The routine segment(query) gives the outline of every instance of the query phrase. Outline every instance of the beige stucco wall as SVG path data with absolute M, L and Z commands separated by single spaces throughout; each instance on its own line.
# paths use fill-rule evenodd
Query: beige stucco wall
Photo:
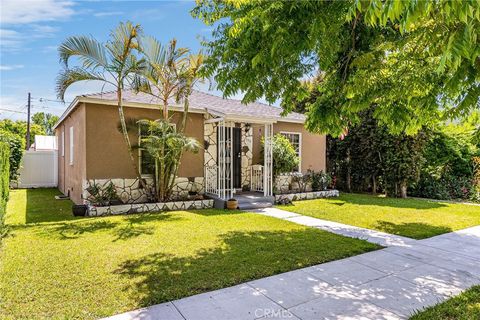
M 326 136 L 311 133 L 306 130 L 303 125 L 303 124 L 298 123 L 278 122 L 273 125 L 274 134 L 284 131 L 287 132 L 297 132 L 301 133 L 301 168 L 302 172 L 306 172 L 309 169 L 317 171 L 326 170 Z M 262 164 L 260 155 L 261 147 L 261 138 L 264 133 L 264 125 L 253 125 L 253 164 Z
M 81 196 L 82 192 L 82 183 L 86 175 L 86 165 L 85 153 L 86 147 L 85 140 L 85 123 L 86 109 L 84 104 L 81 104 L 65 119 L 55 131 L 58 141 L 59 146 L 58 155 L 58 186 L 60 191 L 65 194 L 69 194 L 72 201 L 78 204 L 82 202 Z M 70 164 L 70 127 L 73 127 L 73 140 L 74 144 L 73 153 L 73 164 Z M 64 144 L 63 146 L 61 137 L 63 131 L 64 133 Z M 64 154 L 62 157 L 62 148 L 64 148 Z
M 86 143 L 87 147 L 86 154 L 86 171 L 87 179 L 135 178 L 136 175 L 131 163 L 123 137 L 117 128 L 119 121 L 118 112 L 116 106 L 88 104 L 86 110 Z M 196 154 L 186 152 L 182 157 L 178 175 L 182 177 L 196 177 L 203 176 L 203 114 L 189 114 L 186 135 L 198 139 L 202 149 Z M 158 109 L 146 109 L 126 107 L 125 112 L 126 118 L 138 119 L 150 119 L 152 120 L 160 118 L 161 114 Z M 177 112 L 172 115 L 173 122 L 180 126 L 181 117 L 182 113 Z M 138 144 L 138 132 L 132 132 L 130 135 L 131 143 Z M 134 153 L 138 156 L 138 150 Z

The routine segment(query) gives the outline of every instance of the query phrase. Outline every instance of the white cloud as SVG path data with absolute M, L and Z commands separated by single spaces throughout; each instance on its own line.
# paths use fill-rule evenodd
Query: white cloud
M 39 37 L 44 38 L 42 37 L 47 37 L 51 36 L 59 30 L 59 28 L 54 27 L 47 25 L 39 25 L 36 24 L 32 25 L 32 30 L 35 34 L 34 35 L 35 37 Z
M 0 65 L 0 70 L 3 71 L 8 71 L 18 69 L 20 69 L 24 67 L 24 65 L 17 64 L 15 65 Z
M 0 15 L 3 24 L 22 24 L 39 22 L 44 21 L 48 21 L 63 20 L 68 18 L 74 14 L 72 7 L 74 3 L 70 1 L 56 0 L 24 0 L 20 1 L 16 0 L 2 0 L 2 9 Z
M 96 17 L 100 17 L 111 16 L 123 15 L 124 13 L 125 12 L 117 11 L 112 11 L 108 12 L 99 12 L 92 14 Z
M 4 49 L 15 50 L 20 48 L 23 41 L 22 40 L 22 34 L 14 30 L 8 29 L 0 29 L 0 41 L 2 49 L 3 50 Z
M 26 26 L 26 30 L 20 32 L 15 30 L 9 29 L 0 29 L 0 35 L 1 51 L 8 51 L 13 52 L 21 50 L 23 48 L 24 44 L 32 41 L 36 39 L 49 38 L 53 37 L 55 33 L 60 29 L 47 25 L 30 24 Z

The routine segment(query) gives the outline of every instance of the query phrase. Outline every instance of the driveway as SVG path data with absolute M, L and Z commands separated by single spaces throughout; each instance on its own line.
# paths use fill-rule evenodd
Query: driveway
M 369 241 L 382 244 L 388 248 L 369 253 L 293 271 L 249 282 L 239 285 L 181 299 L 110 317 L 111 320 L 130 319 L 201 320 L 210 319 L 338 319 L 406 319 L 416 311 L 438 303 L 480 282 L 480 226 L 470 228 L 418 241 L 374 231 L 302 216 L 274 208 L 267 208 L 257 213 L 267 215 L 353 237 L 363 238 Z

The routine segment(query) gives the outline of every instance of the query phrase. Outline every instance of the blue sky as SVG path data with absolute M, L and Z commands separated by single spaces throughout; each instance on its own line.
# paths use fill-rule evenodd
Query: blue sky
M 24 112 L 28 91 L 32 94 L 34 107 L 31 112 L 41 111 L 61 114 L 66 106 L 45 99 L 56 100 L 55 89 L 55 78 L 61 67 L 58 61 L 57 46 L 68 36 L 81 34 L 90 35 L 101 41 L 107 40 L 109 31 L 121 21 L 129 20 L 142 25 L 145 33 L 155 36 L 162 42 L 166 42 L 175 37 L 180 46 L 188 47 L 195 51 L 200 49 L 200 38 L 210 37 L 212 28 L 191 17 L 190 11 L 196 4 L 192 1 L 75 1 L 53 0 L 2 0 L 0 14 L 1 21 L 0 34 L 0 109 L 10 109 Z M 93 82 L 73 85 L 67 92 L 66 101 L 71 101 L 76 95 L 101 91 L 101 85 Z M 0 118 L 25 119 L 25 114 L 4 111 L 0 110 Z M 202 89 L 207 89 L 208 85 L 204 85 Z

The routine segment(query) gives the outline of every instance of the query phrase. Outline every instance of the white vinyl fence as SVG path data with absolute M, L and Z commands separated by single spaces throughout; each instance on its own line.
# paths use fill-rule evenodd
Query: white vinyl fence
M 19 171 L 19 175 L 17 187 L 22 188 L 52 187 L 56 187 L 58 180 L 58 159 L 56 150 L 46 150 L 44 151 L 25 151 L 22 161 L 21 167 Z

